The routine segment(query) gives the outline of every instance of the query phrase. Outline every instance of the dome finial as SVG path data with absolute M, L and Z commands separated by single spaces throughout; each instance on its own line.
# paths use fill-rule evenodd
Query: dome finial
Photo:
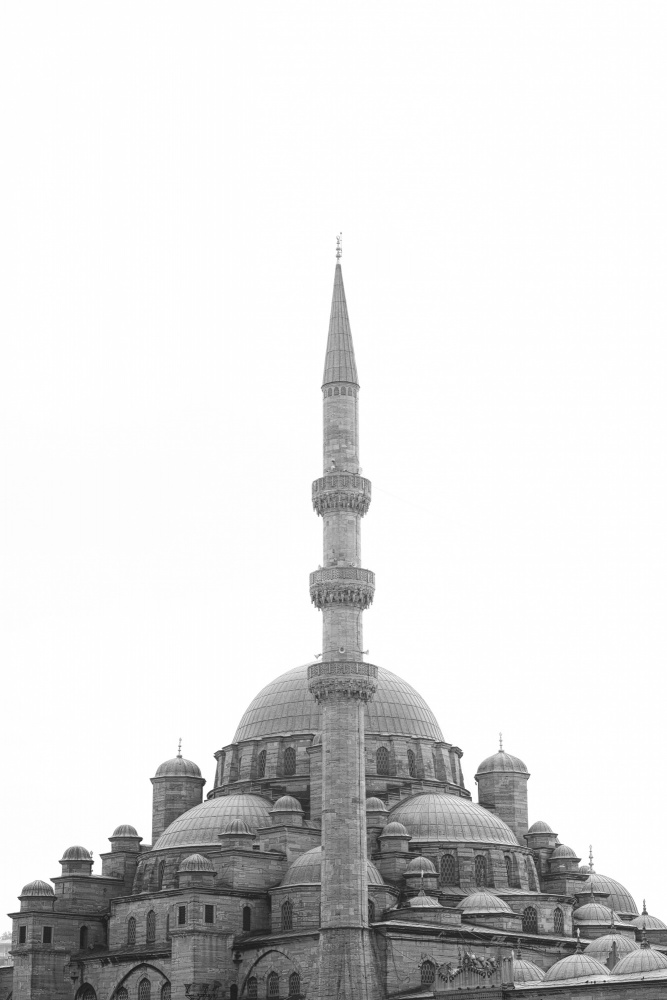
M 646 922 L 644 921 L 642 925 L 641 938 L 640 946 L 642 949 L 646 949 L 650 948 L 650 946 L 646 936 Z
M 577 938 L 576 953 L 580 954 L 583 953 L 583 948 L 581 942 L 580 928 L 577 928 Z
M 522 959 L 522 939 L 518 937 L 517 944 L 517 958 L 520 962 Z
M 342 231 L 336 236 L 336 258 L 339 262 L 342 255 Z
M 590 874 L 594 874 L 593 852 L 592 845 L 589 845 L 589 860 Z
M 499 752 L 503 752 L 503 741 L 502 732 L 499 732 Z
M 643 906 L 642 915 L 644 916 L 648 915 L 646 904 L 646 900 L 644 898 L 643 900 Z
M 177 757 L 181 758 L 182 756 L 181 750 L 182 746 L 182 737 L 179 737 L 178 746 Z

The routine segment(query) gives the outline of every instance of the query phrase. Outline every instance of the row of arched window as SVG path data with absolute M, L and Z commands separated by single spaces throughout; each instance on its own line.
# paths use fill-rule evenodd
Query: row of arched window
M 440 856 L 440 881 L 442 885 L 459 885 L 459 878 L 458 861 L 456 855 L 450 853 L 446 853 Z M 492 871 L 488 859 L 483 855 L 477 855 L 474 860 L 474 881 L 477 886 L 481 887 L 493 885 Z M 515 888 L 521 888 L 521 882 L 517 857 L 505 854 L 504 861 L 508 886 Z M 537 885 L 533 866 L 528 859 L 525 864 L 528 878 L 528 886 L 531 891 L 537 891 Z
M 276 998 L 280 996 L 280 980 L 277 972 L 270 972 L 266 979 L 267 986 L 267 990 L 266 994 L 267 998 Z M 299 972 L 292 972 L 288 979 L 288 997 L 294 997 L 300 995 L 301 991 L 301 984 Z M 252 976 L 247 980 L 246 989 L 247 997 L 251 1000 L 257 1000 L 258 994 L 258 981 L 256 977 Z
M 342 395 L 356 396 L 356 390 L 352 386 L 344 387 L 346 386 L 339 387 L 329 387 L 326 391 L 327 397 Z
M 152 909 L 146 916 L 146 944 L 154 943 L 156 939 L 156 917 L 155 913 Z M 127 928 L 127 945 L 132 946 L 136 945 L 137 935 L 137 920 L 132 916 L 128 919 Z
M 139 981 L 136 997 L 137 995 L 137 1000 L 152 1000 L 152 990 L 150 981 L 145 977 Z M 86 984 L 76 993 L 76 1000 L 97 1000 L 96 993 L 92 986 Z M 171 1000 L 171 986 L 168 982 L 163 984 L 156 997 L 160 1000 Z M 112 996 L 114 1000 L 129 1000 L 129 994 L 126 987 L 122 986 L 115 990 Z
M 286 747 L 283 759 L 283 772 L 285 776 L 292 776 L 296 774 L 296 749 L 293 747 Z M 257 759 L 257 778 L 264 778 L 266 773 L 266 750 L 261 750 Z

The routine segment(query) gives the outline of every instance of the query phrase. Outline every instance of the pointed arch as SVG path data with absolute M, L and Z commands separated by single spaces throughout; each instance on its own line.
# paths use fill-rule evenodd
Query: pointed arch
M 87 950 L 89 943 L 89 932 L 87 926 L 83 925 L 80 929 L 79 934 L 79 950 Z
M 170 982 L 167 982 L 162 985 L 160 996 L 160 1000 L 171 1000 L 171 986 Z
M 97 996 L 95 991 L 93 987 L 89 984 L 84 984 L 77 992 L 76 996 L 76 1000 L 97 1000 Z
M 156 918 L 155 911 L 151 910 L 147 913 L 146 922 L 146 941 L 149 945 L 155 942 L 156 934 Z
M 242 910 L 242 931 L 251 931 L 252 915 L 252 911 L 251 907 L 246 905 Z
M 523 911 L 522 916 L 522 929 L 524 933 L 538 934 L 538 927 L 537 912 L 535 908 L 531 906 L 527 906 Z
M 408 768 L 409 775 L 414 778 L 418 777 L 417 776 L 416 757 L 414 751 L 408 748 L 407 754 Z
M 267 975 L 267 998 L 277 998 L 279 995 L 279 976 L 274 970 Z
M 264 778 L 266 769 L 266 750 L 264 749 L 259 752 L 257 763 L 257 778 Z
M 285 776 L 292 776 L 296 774 L 296 749 L 291 746 L 286 748 L 284 755 L 284 772 Z
M 294 972 L 290 974 L 288 983 L 289 995 L 291 997 L 298 996 L 301 992 L 301 980 L 298 972 Z
M 554 934 L 564 934 L 564 917 L 562 909 L 560 907 L 556 907 L 554 911 Z
M 257 1000 L 258 992 L 257 978 L 255 976 L 251 976 L 247 981 L 246 987 L 247 997 L 251 1000 Z
M 440 862 L 440 881 L 442 885 L 458 885 L 458 869 L 456 855 L 452 853 L 446 853 L 442 855 Z
M 435 963 L 429 960 L 425 960 L 421 965 L 421 986 L 432 986 L 435 982 L 435 976 L 436 970 Z
M 281 905 L 281 931 L 291 931 L 293 928 L 293 903 L 288 899 Z
M 390 754 L 388 749 L 384 746 L 380 746 L 376 753 L 376 766 L 377 774 L 386 776 L 390 775 Z
M 127 944 L 130 946 L 134 946 L 136 943 L 136 919 L 132 916 L 128 919 L 127 928 Z
M 138 1000 L 151 1000 L 151 984 L 149 980 L 145 977 L 140 980 L 138 987 Z
M 487 878 L 487 865 L 485 856 L 481 855 L 476 855 L 474 861 L 475 884 L 479 887 L 487 886 L 488 883 Z
M 161 860 L 158 865 L 157 872 L 157 889 L 160 890 L 163 888 L 164 875 L 165 869 L 165 860 Z

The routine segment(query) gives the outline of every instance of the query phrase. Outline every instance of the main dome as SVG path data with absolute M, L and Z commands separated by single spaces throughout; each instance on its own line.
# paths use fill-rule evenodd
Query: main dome
M 263 688 L 250 704 L 239 723 L 233 742 L 237 743 L 249 739 L 258 739 L 283 734 L 306 733 L 318 733 L 321 728 L 320 710 L 308 689 L 307 664 L 295 668 L 281 675 Z M 370 734 L 395 734 L 445 741 L 435 717 L 423 699 L 408 683 L 385 668 L 378 667 L 378 680 L 376 694 L 366 708 L 366 732 Z

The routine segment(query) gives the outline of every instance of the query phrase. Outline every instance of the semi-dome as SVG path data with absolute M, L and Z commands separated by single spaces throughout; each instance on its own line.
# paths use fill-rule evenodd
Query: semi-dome
M 594 957 L 582 952 L 577 952 L 558 961 L 547 971 L 544 977 L 544 982 L 551 982 L 576 978 L 589 978 L 590 976 L 609 975 L 609 969 Z
M 417 895 L 408 900 L 407 906 L 414 909 L 443 909 L 436 898 L 429 896 L 421 890 Z
M 75 845 L 67 848 L 64 852 L 61 861 L 85 861 L 89 862 L 91 859 L 91 851 L 80 845 Z
M 376 797 L 369 797 L 366 801 L 366 811 L 377 812 L 387 811 L 387 807 L 382 800 Z
M 569 846 L 562 844 L 555 848 L 553 852 L 550 856 L 550 860 L 561 858 L 578 858 L 575 851 Z
M 281 885 L 314 884 L 321 884 L 322 847 L 318 845 L 297 858 L 288 869 Z M 367 872 L 368 885 L 385 885 L 378 869 L 368 860 L 366 864 Z
M 464 912 L 475 913 L 486 913 L 513 912 L 505 900 L 490 892 L 483 890 L 471 893 L 464 897 L 456 906 Z
M 245 820 L 238 818 L 229 820 L 220 831 L 220 834 L 240 836 L 253 836 L 253 832 L 251 828 Z
M 392 809 L 389 815 L 392 820 L 403 823 L 415 841 L 454 841 L 464 843 L 497 843 L 507 846 L 519 846 L 514 833 L 498 816 L 464 798 L 439 792 L 422 792 L 402 801 Z
M 209 799 L 187 811 L 169 825 L 153 846 L 153 850 L 178 847 L 212 845 L 219 845 L 218 836 L 231 821 L 240 819 L 247 823 L 252 833 L 271 824 L 269 811 L 273 803 L 258 795 L 247 793 L 235 793 L 227 796 Z
M 590 873 L 588 878 L 577 890 L 577 895 L 591 891 L 591 884 L 594 893 L 607 893 L 609 898 L 606 903 L 618 913 L 627 913 L 638 914 L 638 909 L 635 901 L 626 888 L 614 879 L 597 873 Z
M 215 872 L 214 866 L 208 858 L 198 853 L 195 853 L 185 858 L 179 866 L 178 872 Z
M 604 963 L 611 953 L 614 946 L 616 947 L 616 953 L 619 959 L 633 951 L 639 950 L 639 946 L 636 941 L 629 938 L 624 935 L 612 932 L 595 939 L 585 947 L 585 953 L 591 955 Z
M 252 701 L 241 719 L 234 738 L 234 743 L 249 739 L 258 739 L 281 734 L 309 733 L 314 734 L 321 732 L 321 715 L 319 707 L 308 690 L 307 664 L 286 672 L 265 686 Z M 408 683 L 385 668 L 378 667 L 377 691 L 366 707 L 365 734 L 394 734 L 427 738 L 443 742 L 443 736 L 435 717 L 424 700 Z
M 540 981 L 544 979 L 545 973 L 535 963 L 521 958 L 516 958 L 513 963 L 513 979 L 514 983 L 520 983 Z
M 284 795 L 276 801 L 271 812 L 303 812 L 303 809 L 298 799 L 290 795 Z
M 156 770 L 155 777 L 164 777 L 168 776 L 179 777 L 201 777 L 201 772 L 199 767 L 193 762 L 179 755 L 161 763 Z
M 422 856 L 418 856 L 409 862 L 405 870 L 405 875 L 422 873 L 431 874 L 436 874 L 436 871 L 432 861 Z
M 383 837 L 411 837 L 405 826 L 401 823 L 396 821 L 393 821 L 386 824 L 381 835 Z
M 126 824 L 117 826 L 111 837 L 137 837 L 139 836 L 136 829 L 132 825 Z
M 510 754 L 503 750 L 500 750 L 482 761 L 478 768 L 476 777 L 481 774 L 503 772 L 528 774 L 528 769 L 524 762 L 519 758 Z
M 626 955 L 617 963 L 612 971 L 613 976 L 630 975 L 637 975 L 661 969 L 667 969 L 667 956 L 653 949 L 644 942 L 639 948 Z
M 553 834 L 554 831 L 552 829 L 546 822 L 540 820 L 533 823 L 528 829 L 527 834 Z
M 613 920 L 617 920 L 616 914 L 608 907 L 598 902 L 586 903 L 573 911 L 573 919 L 579 923 L 594 924 L 600 924 L 606 926 L 610 926 Z
M 39 879 L 35 879 L 24 886 L 21 892 L 21 896 L 54 896 L 55 894 L 53 887 L 45 881 Z

